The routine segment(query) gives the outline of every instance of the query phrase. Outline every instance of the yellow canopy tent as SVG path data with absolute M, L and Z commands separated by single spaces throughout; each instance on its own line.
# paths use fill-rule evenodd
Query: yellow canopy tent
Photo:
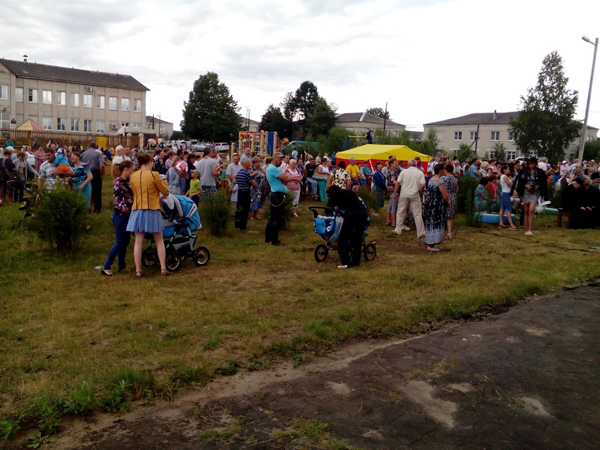
M 433 158 L 428 155 L 417 152 L 404 145 L 386 145 L 368 144 L 359 147 L 336 153 L 336 162 L 342 160 L 347 161 L 351 158 L 353 158 L 357 161 L 387 161 L 391 155 L 399 161 L 407 161 L 419 157 L 424 163 L 429 161 Z
M 23 124 L 16 128 L 17 131 L 43 131 L 43 129 L 36 123 L 32 120 L 31 119 L 27 119 Z

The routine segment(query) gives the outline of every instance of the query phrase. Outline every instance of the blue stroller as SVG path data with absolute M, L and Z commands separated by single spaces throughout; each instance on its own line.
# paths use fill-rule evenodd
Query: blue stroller
M 314 217 L 313 226 L 315 232 L 326 241 L 326 244 L 320 244 L 315 248 L 314 257 L 317 262 L 323 262 L 327 258 L 329 251 L 338 251 L 338 240 L 344 220 L 341 214 L 340 214 L 330 207 L 312 206 L 308 208 L 313 212 Z M 376 256 L 376 251 L 375 240 L 367 244 L 366 239 L 369 233 L 363 232 L 362 241 L 362 252 L 364 257 L 367 262 L 372 261 Z M 369 228 L 366 226 L 365 231 Z
M 204 266 L 210 261 L 210 253 L 208 249 L 202 246 L 194 249 L 197 237 L 193 232 L 202 228 L 198 209 L 193 200 L 187 197 L 178 195 L 170 195 L 161 202 L 161 211 L 163 218 L 163 235 L 166 252 L 166 266 L 169 271 L 177 271 L 181 266 L 182 261 L 191 256 L 197 266 Z M 150 244 L 142 253 L 142 263 L 144 267 L 152 267 L 158 263 L 157 250 L 150 235 Z

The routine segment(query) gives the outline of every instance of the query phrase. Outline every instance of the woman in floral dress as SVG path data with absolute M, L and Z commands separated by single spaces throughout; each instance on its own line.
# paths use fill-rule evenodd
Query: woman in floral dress
M 252 160 L 253 167 L 250 172 L 252 179 L 255 183 L 255 185 L 251 186 L 251 204 L 250 209 L 251 219 L 257 219 L 259 210 L 262 206 L 262 194 L 266 178 L 265 172 L 261 166 L 261 162 L 260 158 L 255 156 Z
M 449 199 L 449 203 L 446 209 L 446 217 L 447 239 L 452 239 L 452 232 L 453 220 L 456 214 L 457 204 L 457 195 L 459 188 L 457 179 L 454 175 L 454 166 L 451 164 L 446 164 L 446 174 L 441 179 L 445 185 L 447 194 Z
M 441 250 L 436 246 L 442 242 L 444 237 L 444 231 L 447 217 L 446 212 L 446 208 L 450 201 L 447 192 L 445 182 L 441 179 L 445 174 L 445 166 L 442 164 L 437 164 L 434 168 L 434 176 L 430 179 L 427 190 L 427 200 L 425 222 L 425 242 L 428 251 L 437 252 Z

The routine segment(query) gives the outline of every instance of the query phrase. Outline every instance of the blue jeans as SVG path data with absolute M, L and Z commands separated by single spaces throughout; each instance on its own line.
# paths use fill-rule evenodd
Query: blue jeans
M 112 217 L 112 222 L 115 228 L 116 241 L 110 250 L 104 265 L 104 270 L 110 270 L 115 258 L 118 257 L 118 269 L 122 270 L 126 268 L 125 258 L 128 245 L 130 241 L 130 233 L 126 231 L 127 226 L 129 219 L 129 215 L 127 215 L 115 210 Z
M 317 180 L 315 180 L 311 177 L 309 177 L 305 180 L 307 180 L 311 193 L 313 196 L 317 195 Z

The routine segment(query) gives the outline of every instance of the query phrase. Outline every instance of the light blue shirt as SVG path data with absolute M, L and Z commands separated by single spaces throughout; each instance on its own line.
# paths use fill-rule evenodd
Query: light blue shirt
M 475 165 L 471 165 L 468 172 L 469 176 L 473 178 L 477 178 L 477 173 L 479 169 Z
M 287 193 L 287 186 L 278 178 L 281 174 L 281 173 L 278 167 L 272 164 L 270 164 L 267 169 L 266 173 L 266 177 L 271 189 L 271 192 Z

